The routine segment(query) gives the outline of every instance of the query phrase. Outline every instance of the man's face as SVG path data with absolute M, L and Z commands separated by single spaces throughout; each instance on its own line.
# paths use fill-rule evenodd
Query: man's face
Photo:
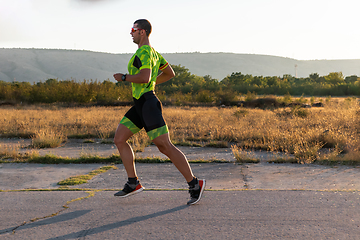
M 135 25 L 134 23 L 133 28 L 130 34 L 132 35 L 133 41 L 134 43 L 139 44 L 141 36 L 140 31 L 142 30 L 138 29 L 138 27 L 136 23 Z M 136 31 L 133 31 L 134 30 Z

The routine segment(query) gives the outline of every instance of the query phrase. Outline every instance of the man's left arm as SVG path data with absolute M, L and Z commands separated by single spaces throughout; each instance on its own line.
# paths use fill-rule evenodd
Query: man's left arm
M 158 75 L 156 80 L 156 84 L 160 84 L 165 82 L 169 80 L 175 76 L 175 74 L 171 66 L 170 65 L 166 65 L 168 66 L 160 71 L 163 71 Z

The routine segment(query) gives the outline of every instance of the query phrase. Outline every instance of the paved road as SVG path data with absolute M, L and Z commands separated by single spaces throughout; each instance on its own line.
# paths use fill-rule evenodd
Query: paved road
M 200 204 L 192 206 L 185 206 L 187 195 L 186 191 L 147 191 L 131 197 L 123 199 L 113 197 L 114 192 L 108 191 L 96 192 L 94 196 L 67 204 L 67 210 L 62 207 L 66 202 L 72 199 L 87 196 L 86 192 L 0 192 L 1 203 L 0 239 L 7 239 L 359 239 L 360 233 L 359 221 L 360 217 L 359 193 L 345 192 L 289 191 L 206 191 Z M 61 210 L 59 215 L 31 222 L 30 219 L 48 216 Z M 27 224 L 16 227 L 24 222 Z
M 72 175 L 77 172 L 89 172 L 99 165 L 84 165 L 83 169 L 76 165 L 67 165 L 72 171 L 66 169 L 64 165 L 44 166 L 23 164 L 4 164 L 0 166 L 0 181 L 8 176 L 7 172 L 20 177 L 7 182 L 1 189 L 6 190 L 16 189 L 22 191 L 0 191 L 0 239 L 360 239 L 360 193 L 358 188 L 359 168 L 329 168 L 323 167 L 321 171 L 315 166 L 299 166 L 297 172 L 303 172 L 301 176 L 295 171 L 294 166 L 279 165 L 272 170 L 273 165 L 240 165 L 223 163 L 221 164 L 192 164 L 193 170 L 208 179 L 208 188 L 199 204 L 187 207 L 188 193 L 183 190 L 168 190 L 172 188 L 179 189 L 186 187 L 179 176 L 175 174 L 176 170 L 171 164 L 138 164 L 138 173 L 143 177 L 142 181 L 146 187 L 158 190 L 148 190 L 134 196 L 123 199 L 114 196 L 114 187 L 119 188 L 119 183 L 126 175 L 120 164 L 118 170 L 111 170 L 96 177 L 88 183 L 80 186 L 91 191 L 56 191 L 57 172 L 62 169 L 60 177 L 65 177 L 63 173 L 68 171 Z M 338 178 L 335 183 L 342 187 L 341 191 L 330 190 L 328 184 L 322 191 L 318 184 L 332 176 Z M 341 177 L 347 174 L 356 178 L 351 185 L 344 184 L 350 180 Z M 296 178 L 287 188 L 284 179 L 288 182 L 292 174 Z M 36 186 L 38 191 L 26 191 L 25 186 Z M 19 189 L 21 181 L 29 181 L 32 185 L 25 185 Z M 259 189 L 260 175 L 264 183 L 264 189 Z M 43 178 L 43 171 L 54 173 Z M 315 190 L 308 184 L 314 182 Z M 303 186 L 310 186 L 306 190 L 301 190 Z M 275 188 L 277 182 L 280 189 Z M 296 188 L 295 182 L 300 183 Z M 276 178 L 270 178 L 273 174 Z

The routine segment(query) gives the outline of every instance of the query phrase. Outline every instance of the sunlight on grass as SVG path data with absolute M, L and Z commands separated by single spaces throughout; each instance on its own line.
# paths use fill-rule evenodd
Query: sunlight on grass
M 19 157 L 19 146 L 14 144 L 0 144 L 0 159 L 18 159 Z
M 234 145 L 232 145 L 231 148 L 232 151 L 236 160 L 236 162 L 241 163 L 259 163 L 260 161 L 260 160 L 256 158 L 254 153 L 251 151 L 246 151 L 241 148 L 237 147 Z
M 326 158 L 341 161 L 347 161 L 351 159 L 357 159 L 356 155 L 360 150 L 360 108 L 357 98 L 323 98 L 317 97 L 317 101 L 325 102 L 324 107 L 310 108 L 289 107 L 270 109 L 254 109 L 239 107 L 164 107 L 163 114 L 169 128 L 171 139 L 174 143 L 186 146 L 201 146 L 224 147 L 235 144 L 243 149 L 252 149 L 293 154 L 299 163 L 308 163 L 322 161 Z M 17 137 L 32 135 L 32 147 L 38 148 L 59 146 L 68 138 L 72 137 L 88 139 L 98 137 L 110 144 L 113 136 L 120 120 L 129 107 L 86 107 L 66 108 L 46 106 L 28 106 L 21 109 L 0 108 L 2 119 L 0 123 L 0 137 L 12 136 Z M 145 131 L 143 130 L 128 140 L 134 151 L 142 151 L 151 143 Z M 17 150 L 3 148 L 2 158 L 6 155 L 16 159 Z M 325 155 L 319 154 L 325 149 L 336 149 L 337 153 Z M 284 95 L 283 101 L 297 101 Z M 238 150 L 240 155 L 246 154 Z M 298 99 L 299 102 L 307 99 Z M 310 102 L 315 100 L 308 98 Z M 251 159 L 251 156 L 245 157 Z
M 66 137 L 61 133 L 63 132 L 55 132 L 51 130 L 44 128 L 46 129 L 39 130 L 32 139 L 31 147 L 36 148 L 54 148 L 60 146 L 66 139 Z

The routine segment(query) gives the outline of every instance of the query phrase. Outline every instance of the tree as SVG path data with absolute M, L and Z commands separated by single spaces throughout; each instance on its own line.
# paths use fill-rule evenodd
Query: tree
M 309 75 L 310 80 L 315 81 L 313 82 L 318 82 L 319 78 L 319 74 L 317 73 L 313 73 Z
M 173 78 L 168 81 L 157 86 L 157 87 L 160 91 L 164 91 L 168 94 L 169 94 L 180 91 L 183 93 L 190 93 L 199 90 L 205 82 L 204 78 L 190 73 L 188 69 L 186 67 L 179 65 L 172 65 L 173 71 L 174 69 L 175 74 L 174 78 Z
M 226 77 L 221 81 L 222 85 L 227 86 L 242 85 L 245 83 L 246 79 L 245 75 L 244 75 L 240 72 L 233 72 L 231 75 Z
M 357 75 L 351 75 L 353 76 L 348 76 L 345 78 L 345 82 L 348 83 L 353 83 L 357 81 L 358 79 Z
M 332 72 L 330 73 L 326 76 L 324 76 L 325 81 L 330 82 L 328 83 L 335 84 L 344 83 L 344 77 L 342 73 L 343 72 Z

